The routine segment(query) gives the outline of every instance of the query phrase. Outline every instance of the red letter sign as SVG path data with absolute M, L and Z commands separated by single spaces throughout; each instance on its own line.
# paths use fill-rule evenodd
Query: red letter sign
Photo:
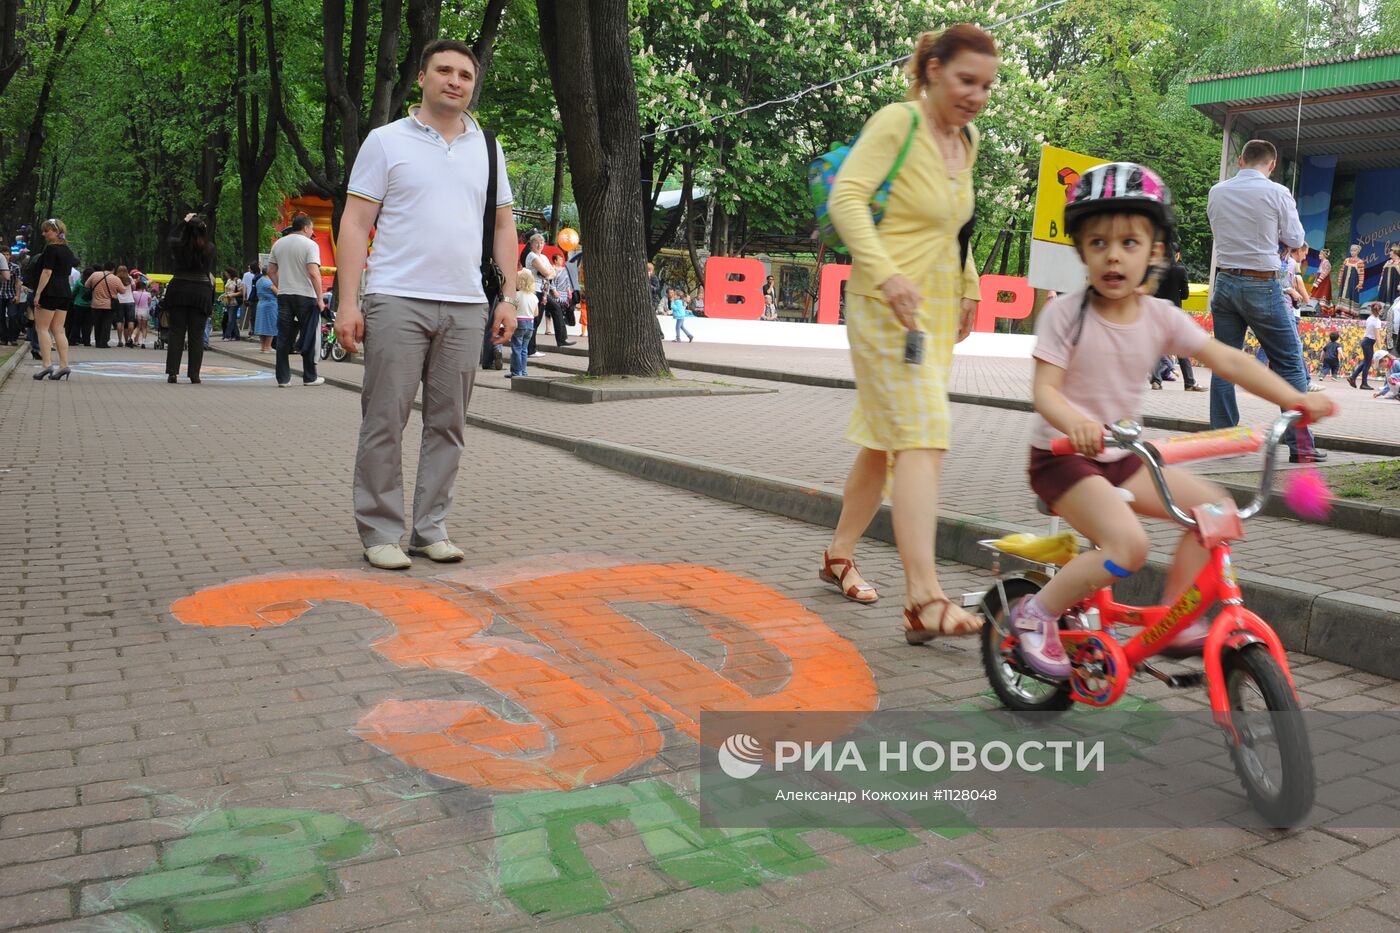
M 994 333 L 996 319 L 1020 320 L 1029 316 L 1034 306 L 1034 290 L 1025 278 L 1000 275 L 981 275 L 980 280 L 981 299 L 979 304 L 974 331 L 982 333 Z M 999 300 L 999 293 L 1010 293 L 1013 297 L 1011 301 L 1004 302 Z
M 839 324 L 839 316 L 841 285 L 849 279 L 853 269 L 852 265 L 836 264 L 825 264 L 821 267 L 819 282 L 819 295 L 817 315 L 817 324 Z
M 706 316 L 711 318 L 759 321 L 763 312 L 762 287 L 766 273 L 763 264 L 758 259 L 712 256 L 705 265 Z

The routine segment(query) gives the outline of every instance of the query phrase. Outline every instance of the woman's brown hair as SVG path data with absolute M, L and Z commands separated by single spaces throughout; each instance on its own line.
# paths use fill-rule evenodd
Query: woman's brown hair
M 124 286 L 130 286 L 132 282 L 128 267 L 124 265 L 120 265 L 115 269 L 115 274 Z
M 927 64 L 935 58 L 945 65 L 963 51 L 995 56 L 999 53 L 995 40 L 989 33 L 974 25 L 964 23 L 949 27 L 941 32 L 923 32 L 916 40 L 915 49 L 906 66 L 906 71 L 911 83 L 908 99 L 916 100 L 923 96 L 927 85 Z

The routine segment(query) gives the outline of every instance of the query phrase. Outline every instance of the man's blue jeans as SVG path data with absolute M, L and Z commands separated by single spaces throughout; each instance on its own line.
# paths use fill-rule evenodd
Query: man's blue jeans
M 1274 372 L 1302 393 L 1308 390 L 1308 375 L 1296 324 L 1286 305 L 1278 277 L 1259 279 L 1220 272 L 1215 279 L 1210 306 L 1216 340 L 1236 349 L 1243 349 L 1247 328 L 1253 331 Z M 1210 423 L 1212 428 L 1232 426 L 1240 423 L 1234 385 L 1217 373 L 1212 373 L 1210 389 Z M 1291 452 L 1296 452 L 1298 446 L 1292 429 L 1283 437 Z M 1312 436 L 1303 428 L 1305 449 L 1312 450 Z

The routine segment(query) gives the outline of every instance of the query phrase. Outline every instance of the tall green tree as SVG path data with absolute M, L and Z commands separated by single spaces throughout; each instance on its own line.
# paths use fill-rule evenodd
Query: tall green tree
M 346 202 L 349 171 L 368 132 L 400 116 L 414 85 L 419 57 L 426 44 L 437 37 L 442 0 L 385 0 L 376 8 L 367 0 L 322 0 L 319 11 L 320 37 L 320 81 L 290 89 L 282 82 L 281 68 L 273 67 L 271 93 L 277 96 L 279 125 L 308 179 L 308 189 L 333 203 L 333 222 L 337 227 Z M 302 99 L 305 109 L 319 116 L 319 144 L 315 153 L 306 143 L 296 114 L 299 109 L 287 99 L 292 92 Z M 268 47 L 269 58 L 276 61 L 280 49 Z M 296 37 L 306 42 L 305 34 Z
M 271 0 L 239 0 L 234 81 L 235 109 L 234 119 L 236 163 L 239 183 L 240 245 L 240 266 L 256 261 L 262 242 L 261 232 L 263 225 L 260 203 L 261 188 L 276 159 L 281 98 L 268 93 L 270 85 L 266 68 L 271 62 L 269 51 L 276 48 Z
M 27 62 L 34 75 L 27 94 L 4 98 L 9 101 L 22 101 L 25 109 L 13 143 L 8 139 L 0 140 L 0 179 L 0 220 L 8 230 L 18 221 L 32 219 L 38 190 L 37 171 L 47 138 L 46 127 L 56 90 L 67 62 L 98 13 L 99 0 L 55 0 L 21 7 L 5 0 L 3 30 L 0 34 L 0 69 L 6 87 Z M 26 19 L 30 27 L 24 32 L 24 50 L 19 49 L 19 38 Z
M 626 0 L 536 0 L 540 26 L 540 40 L 559 106 L 575 195 L 579 204 L 590 305 L 590 374 L 655 376 L 667 371 L 660 332 L 653 315 L 644 266 L 646 253 L 645 232 L 636 179 L 640 178 L 639 121 Z

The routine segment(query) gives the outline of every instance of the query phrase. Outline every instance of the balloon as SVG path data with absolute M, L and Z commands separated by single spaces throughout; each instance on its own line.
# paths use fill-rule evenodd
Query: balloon
M 571 228 L 563 228 L 558 233 L 556 237 L 556 246 L 566 252 L 571 252 L 575 250 L 579 247 L 579 236 L 577 232 Z

